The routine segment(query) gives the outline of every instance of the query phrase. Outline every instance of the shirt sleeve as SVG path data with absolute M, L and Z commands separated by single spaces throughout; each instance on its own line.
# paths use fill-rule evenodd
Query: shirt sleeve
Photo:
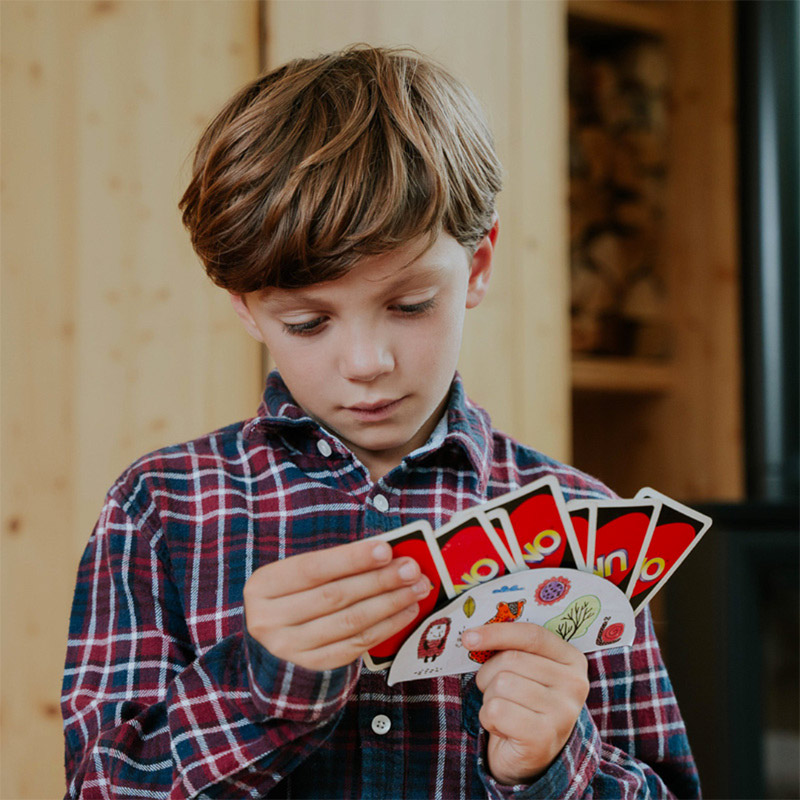
M 700 798 L 700 787 L 686 732 L 652 626 L 650 611 L 647 607 L 637 618 L 637 634 L 632 648 L 589 653 L 590 695 L 562 752 L 546 772 L 530 785 L 504 786 L 493 779 L 485 762 L 487 733 L 481 727 L 478 741 L 478 768 L 489 797 L 505 800 L 538 800 L 546 798 L 574 799 L 595 797 L 612 798 Z
M 194 651 L 179 596 L 162 555 L 156 552 L 158 534 L 140 530 L 115 500 L 108 499 L 80 563 L 70 622 L 62 695 L 67 797 L 129 798 L 262 797 L 323 743 L 333 731 L 361 672 L 359 663 L 317 673 L 276 659 L 242 629 L 201 653 Z

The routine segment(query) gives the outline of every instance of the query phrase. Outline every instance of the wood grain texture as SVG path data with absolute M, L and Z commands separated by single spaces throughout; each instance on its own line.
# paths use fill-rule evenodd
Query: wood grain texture
M 439 61 L 473 90 L 486 110 L 505 172 L 505 186 L 498 199 L 501 227 L 490 291 L 481 305 L 468 313 L 460 367 L 470 397 L 488 409 L 497 427 L 558 458 L 569 457 L 569 390 L 566 209 L 565 64 L 566 42 L 565 17 L 562 2 L 519 3 L 500 0 L 416 2 L 412 0 L 355 0 L 288 2 L 281 0 L 267 4 L 264 64 L 275 67 L 289 59 L 331 51 L 359 41 L 377 45 L 410 45 Z
M 671 63 L 670 161 L 664 226 L 666 233 L 660 272 L 668 278 L 669 318 L 675 330 L 674 356 L 657 395 L 629 390 L 612 395 L 576 393 L 574 423 L 576 465 L 607 481 L 619 494 L 628 495 L 647 483 L 677 498 L 689 500 L 738 500 L 743 496 L 743 456 L 736 171 L 737 167 L 733 5 L 726 2 L 653 4 L 669 10 L 670 26 L 666 39 Z M 605 388 L 596 368 L 591 377 L 592 389 Z M 587 378 L 586 365 L 578 365 L 578 379 Z M 644 382 L 651 369 L 638 372 Z
M 224 294 L 209 283 L 192 251 L 176 205 L 188 178 L 189 155 L 204 124 L 233 90 L 257 73 L 256 3 L 21 2 L 2 5 L 2 141 L 4 152 L 2 195 L 2 590 L 3 798 L 37 798 L 63 796 L 63 739 L 58 705 L 70 607 L 77 565 L 109 486 L 129 463 L 149 450 L 198 435 L 254 413 L 261 391 L 258 347 L 241 328 Z

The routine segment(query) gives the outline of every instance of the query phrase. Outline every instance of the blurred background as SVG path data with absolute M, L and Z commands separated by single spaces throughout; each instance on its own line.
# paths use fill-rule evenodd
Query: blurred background
M 800 797 L 798 701 L 798 159 L 798 2 L 611 0 L 229 0 L 69 0 L 4 0 L 1 14 L 2 281 L 0 285 L 2 516 L 2 704 L 0 797 L 49 798 L 64 794 L 59 693 L 76 567 L 109 487 L 128 463 L 148 451 L 254 415 L 270 359 L 242 329 L 223 292 L 211 286 L 192 252 L 176 206 L 188 180 L 193 145 L 211 116 L 236 89 L 268 67 L 356 42 L 415 46 L 443 63 L 474 90 L 486 108 L 506 173 L 496 267 L 487 301 L 470 314 L 460 368 L 471 396 L 489 410 L 496 425 L 527 444 L 599 476 L 624 497 L 647 484 L 711 513 L 716 525 L 655 601 L 654 616 L 708 798 Z

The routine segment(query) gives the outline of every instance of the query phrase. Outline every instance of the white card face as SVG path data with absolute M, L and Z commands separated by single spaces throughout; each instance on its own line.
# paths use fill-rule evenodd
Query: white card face
M 632 645 L 635 634 L 633 609 L 623 593 L 611 582 L 592 574 L 574 569 L 541 567 L 537 569 L 514 573 L 477 586 L 463 593 L 421 622 L 398 651 L 388 675 L 389 685 L 408 680 L 460 674 L 477 670 L 494 653 L 466 650 L 460 642 L 465 630 L 489 623 L 519 621 L 536 623 L 556 633 L 583 652 Z

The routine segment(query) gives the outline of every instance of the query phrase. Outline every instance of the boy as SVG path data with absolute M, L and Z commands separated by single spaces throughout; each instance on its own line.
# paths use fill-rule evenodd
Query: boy
M 697 795 L 698 784 L 684 729 L 646 612 L 640 615 L 633 649 L 586 656 L 539 626 L 522 623 L 487 625 L 462 638 L 469 648 L 499 650 L 476 674 L 386 685 L 386 674 L 362 671 L 361 653 L 408 625 L 429 589 L 416 563 L 369 537 L 423 517 L 438 528 L 457 512 L 548 474 L 556 474 L 568 498 L 608 496 L 600 483 L 494 432 L 486 413 L 466 399 L 456 368 L 465 310 L 479 304 L 486 291 L 499 229 L 494 203 L 502 180 L 490 137 L 473 96 L 442 69 L 413 53 L 360 47 L 286 65 L 251 83 L 227 104 L 200 139 L 191 183 L 180 204 L 194 245 L 213 281 L 230 292 L 233 306 L 250 334 L 267 345 L 277 365 L 255 418 L 140 458 L 112 487 L 79 569 L 63 689 L 68 795 L 91 797 L 544 797 Z

